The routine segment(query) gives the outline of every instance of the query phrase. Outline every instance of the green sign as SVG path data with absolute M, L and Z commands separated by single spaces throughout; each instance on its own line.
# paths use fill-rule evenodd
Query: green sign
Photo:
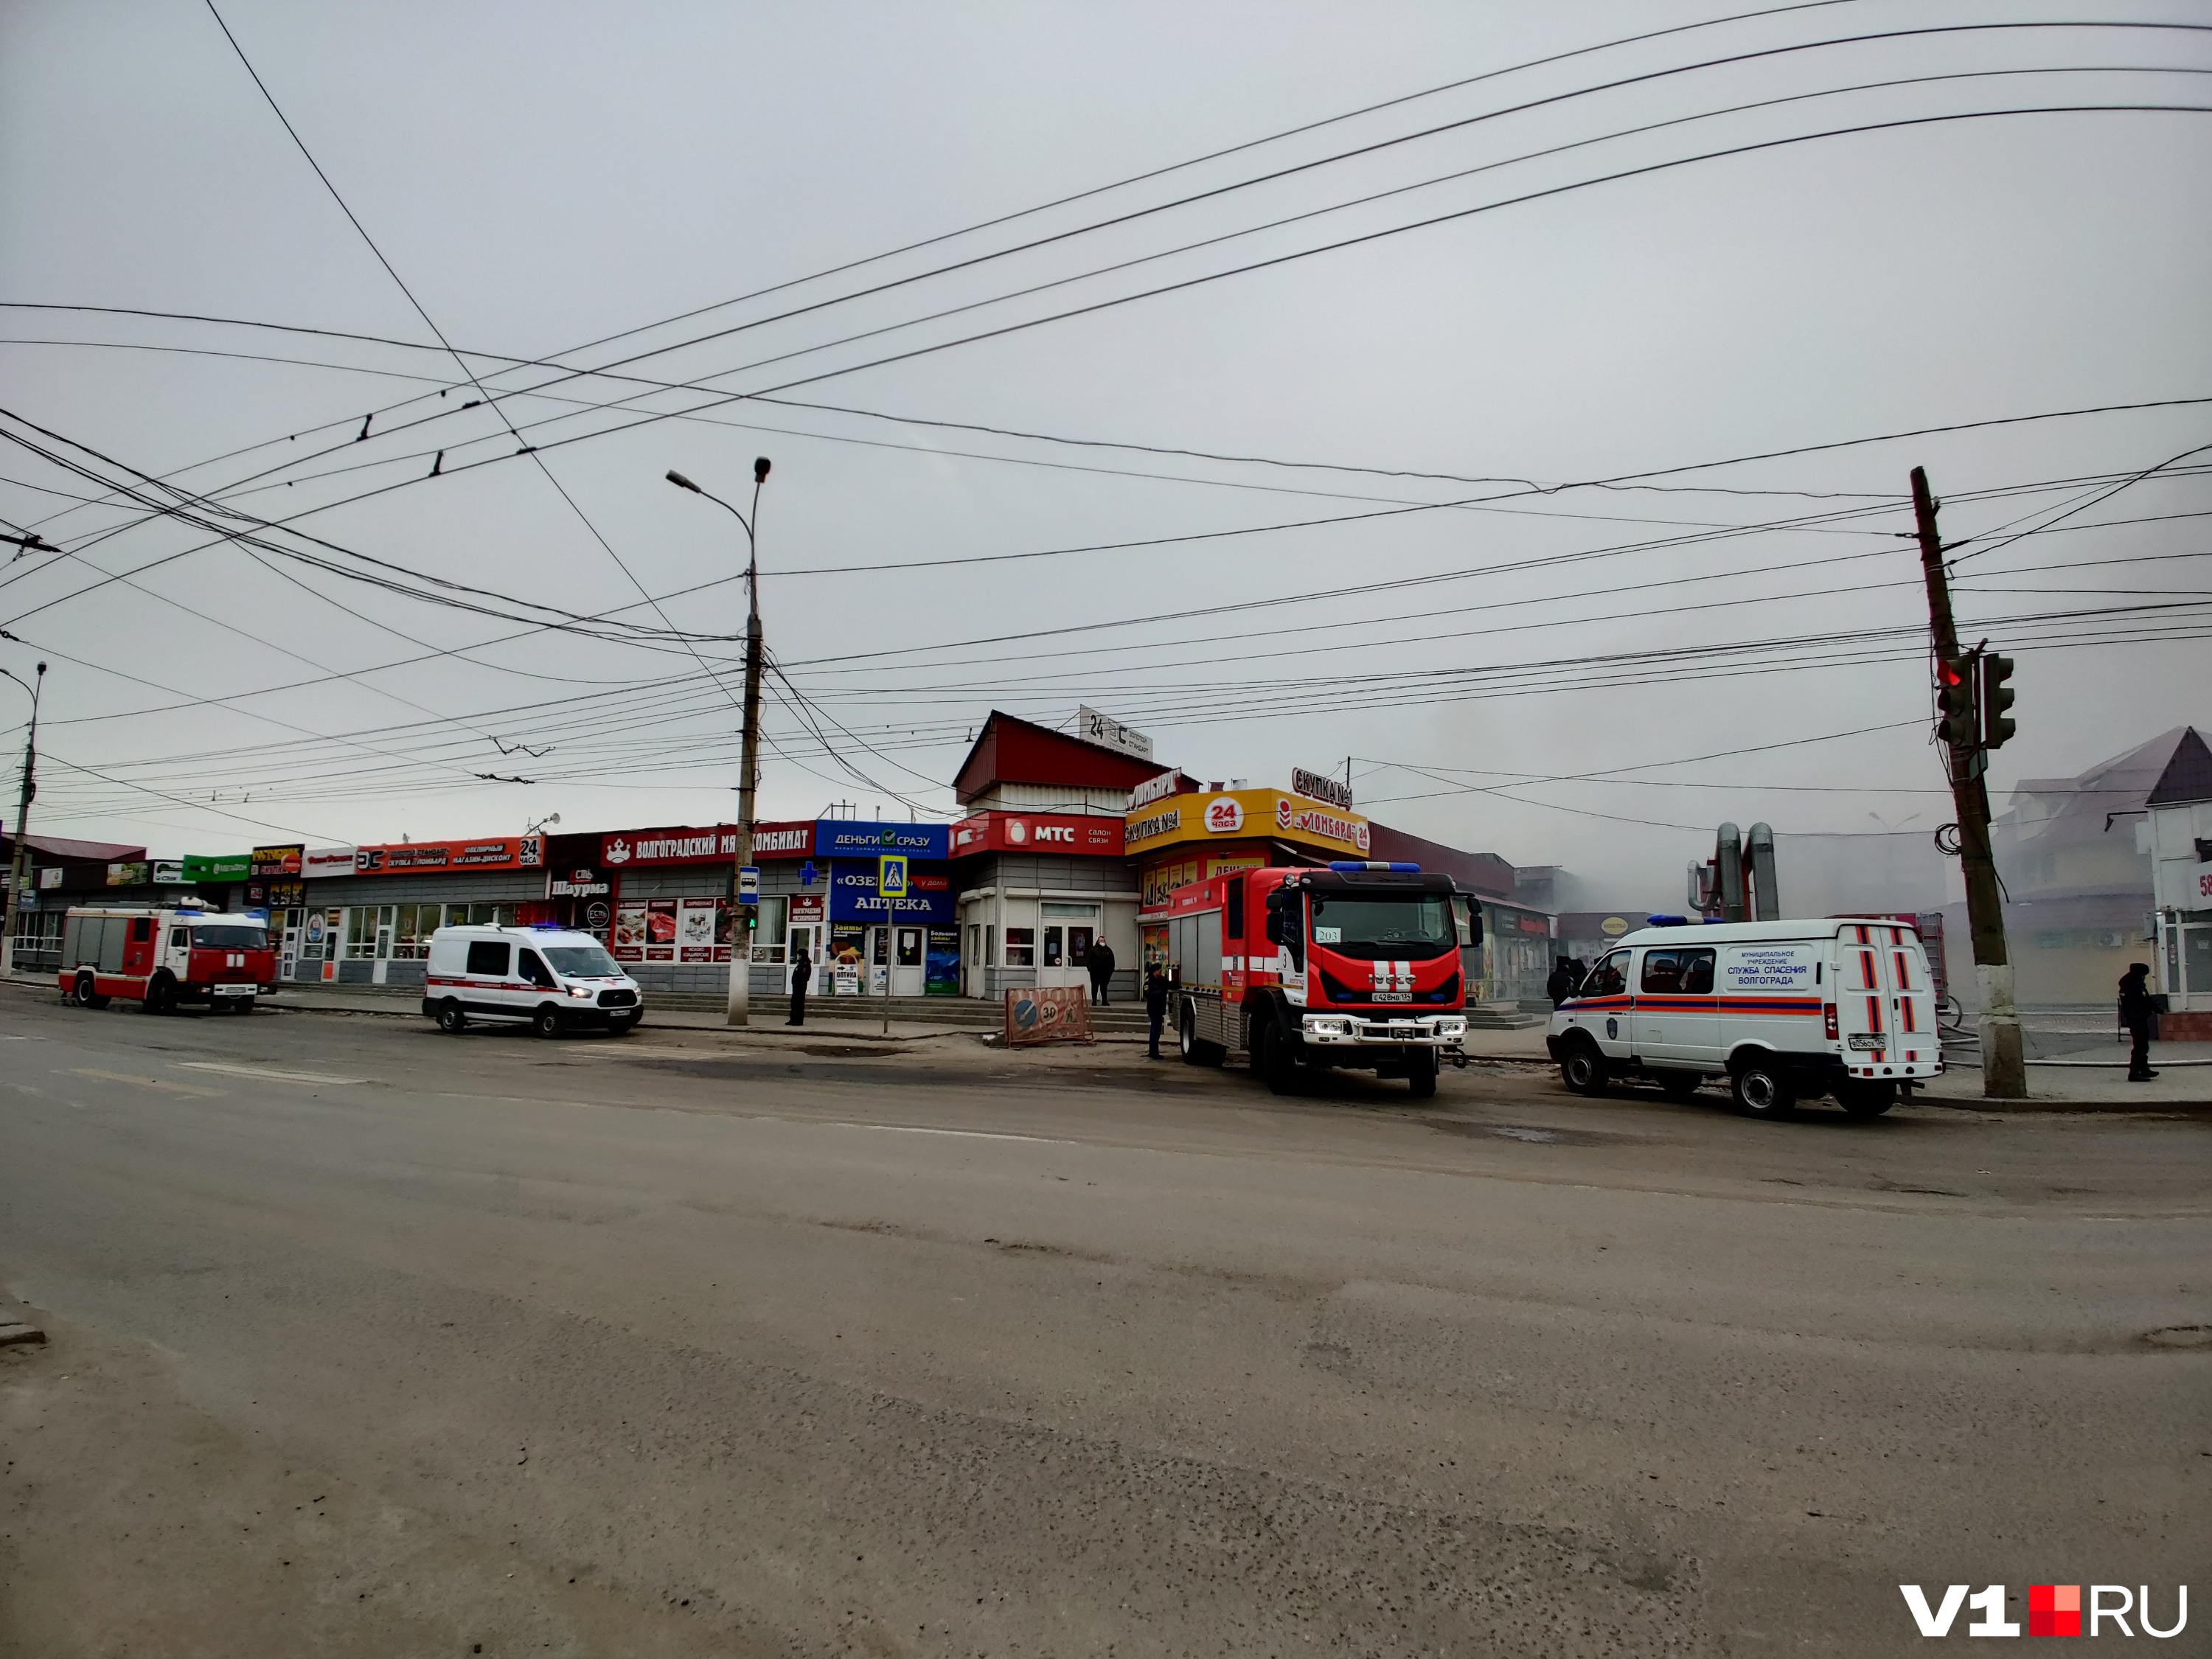
M 185 855 L 182 860 L 182 880 L 188 884 L 223 884 L 246 881 L 249 876 L 251 860 L 247 853 L 225 855 Z

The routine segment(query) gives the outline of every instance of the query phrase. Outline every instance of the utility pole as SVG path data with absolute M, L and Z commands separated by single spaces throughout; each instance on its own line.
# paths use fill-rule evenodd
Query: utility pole
M 1985 744 L 1978 712 L 1972 719 L 1945 720 L 1948 770 L 1954 796 L 1977 978 L 1984 1007 L 1980 1030 L 1984 1096 L 1994 1098 L 2023 1098 L 2027 1093 L 2022 1037 L 2002 918 L 2001 892 L 1990 840 Z M 1923 468 L 1914 467 L 1910 478 L 1939 679 L 1972 704 L 1978 703 L 1982 663 L 1966 660 L 1960 651 L 1937 526 L 1937 507 Z M 2010 733 L 2008 723 L 1997 740 Z
M 40 703 L 47 664 L 40 661 L 36 666 L 36 684 L 24 689 L 31 693 L 33 705 L 25 750 L 16 820 L 3 908 L 0 910 L 0 971 L 13 973 L 18 900 L 28 854 L 27 841 L 27 812 L 35 793 L 35 739 Z
M 764 649 L 757 581 L 757 524 L 761 489 L 771 469 L 769 458 L 758 457 L 754 463 L 755 489 L 750 517 L 672 469 L 665 475 L 669 482 L 723 506 L 736 517 L 747 533 L 749 551 L 746 580 L 749 605 L 747 629 L 737 845 L 730 874 L 727 903 L 732 939 L 726 1023 L 732 1027 L 749 1024 L 750 930 L 742 925 L 740 872 L 753 864 L 761 695 Z

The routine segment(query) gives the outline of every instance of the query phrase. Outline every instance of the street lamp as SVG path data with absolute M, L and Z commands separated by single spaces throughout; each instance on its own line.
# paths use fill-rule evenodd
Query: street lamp
M 27 833 L 28 808 L 34 795 L 35 738 L 40 698 L 47 665 L 41 661 L 36 665 L 36 684 L 27 684 L 10 672 L 0 667 L 0 673 L 15 683 L 32 697 L 32 712 L 26 744 L 17 817 L 3 908 L 0 908 L 0 970 L 13 974 L 16 914 L 23 868 L 27 856 Z
M 754 462 L 755 489 L 750 516 L 672 469 L 665 475 L 669 482 L 724 507 L 738 522 L 748 538 L 747 589 L 749 606 L 746 641 L 738 837 L 730 878 L 729 908 L 732 937 L 726 1023 L 732 1027 L 749 1024 L 750 945 L 738 943 L 742 930 L 738 925 L 739 870 L 750 866 L 753 859 L 759 717 L 763 647 L 758 593 L 756 531 L 761 489 L 770 471 L 770 459 L 762 456 Z

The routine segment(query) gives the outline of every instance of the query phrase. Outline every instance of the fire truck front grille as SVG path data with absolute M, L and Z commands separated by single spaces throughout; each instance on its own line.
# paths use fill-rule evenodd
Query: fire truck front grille
M 1332 1002 L 1352 1004 L 1375 1004 L 1378 1000 L 1372 987 L 1350 987 L 1324 969 L 1320 975 L 1324 998 Z M 1410 1001 L 1416 1004 L 1454 1004 L 1460 999 L 1460 975 L 1454 973 L 1435 989 L 1411 993 Z

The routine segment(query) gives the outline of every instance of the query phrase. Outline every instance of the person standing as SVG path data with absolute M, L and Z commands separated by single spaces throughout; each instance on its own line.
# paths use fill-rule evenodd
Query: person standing
M 803 942 L 795 947 L 790 981 L 790 1013 L 787 1024 L 791 1026 L 803 1026 L 805 999 L 811 975 L 811 963 Z
M 1561 956 L 1555 958 L 1555 968 L 1547 981 L 1547 994 L 1555 1008 L 1573 996 L 1578 981 L 1571 961 L 1568 957 Z
M 2147 984 L 2148 964 L 2135 962 L 2118 982 L 2118 1015 L 2121 1024 L 2132 1037 L 2127 1081 L 2146 1081 L 2159 1075 L 2148 1064 L 2148 1051 L 2155 1018 L 2155 1003 Z
M 1107 1006 L 1111 978 L 1116 965 L 1115 953 L 1102 937 L 1090 945 L 1087 954 L 1087 963 L 1093 1002 L 1099 1006 Z
M 1169 981 L 1163 967 L 1156 963 L 1149 968 L 1145 991 L 1145 1003 L 1149 1025 L 1149 1059 L 1160 1060 L 1160 1042 L 1169 997 Z

